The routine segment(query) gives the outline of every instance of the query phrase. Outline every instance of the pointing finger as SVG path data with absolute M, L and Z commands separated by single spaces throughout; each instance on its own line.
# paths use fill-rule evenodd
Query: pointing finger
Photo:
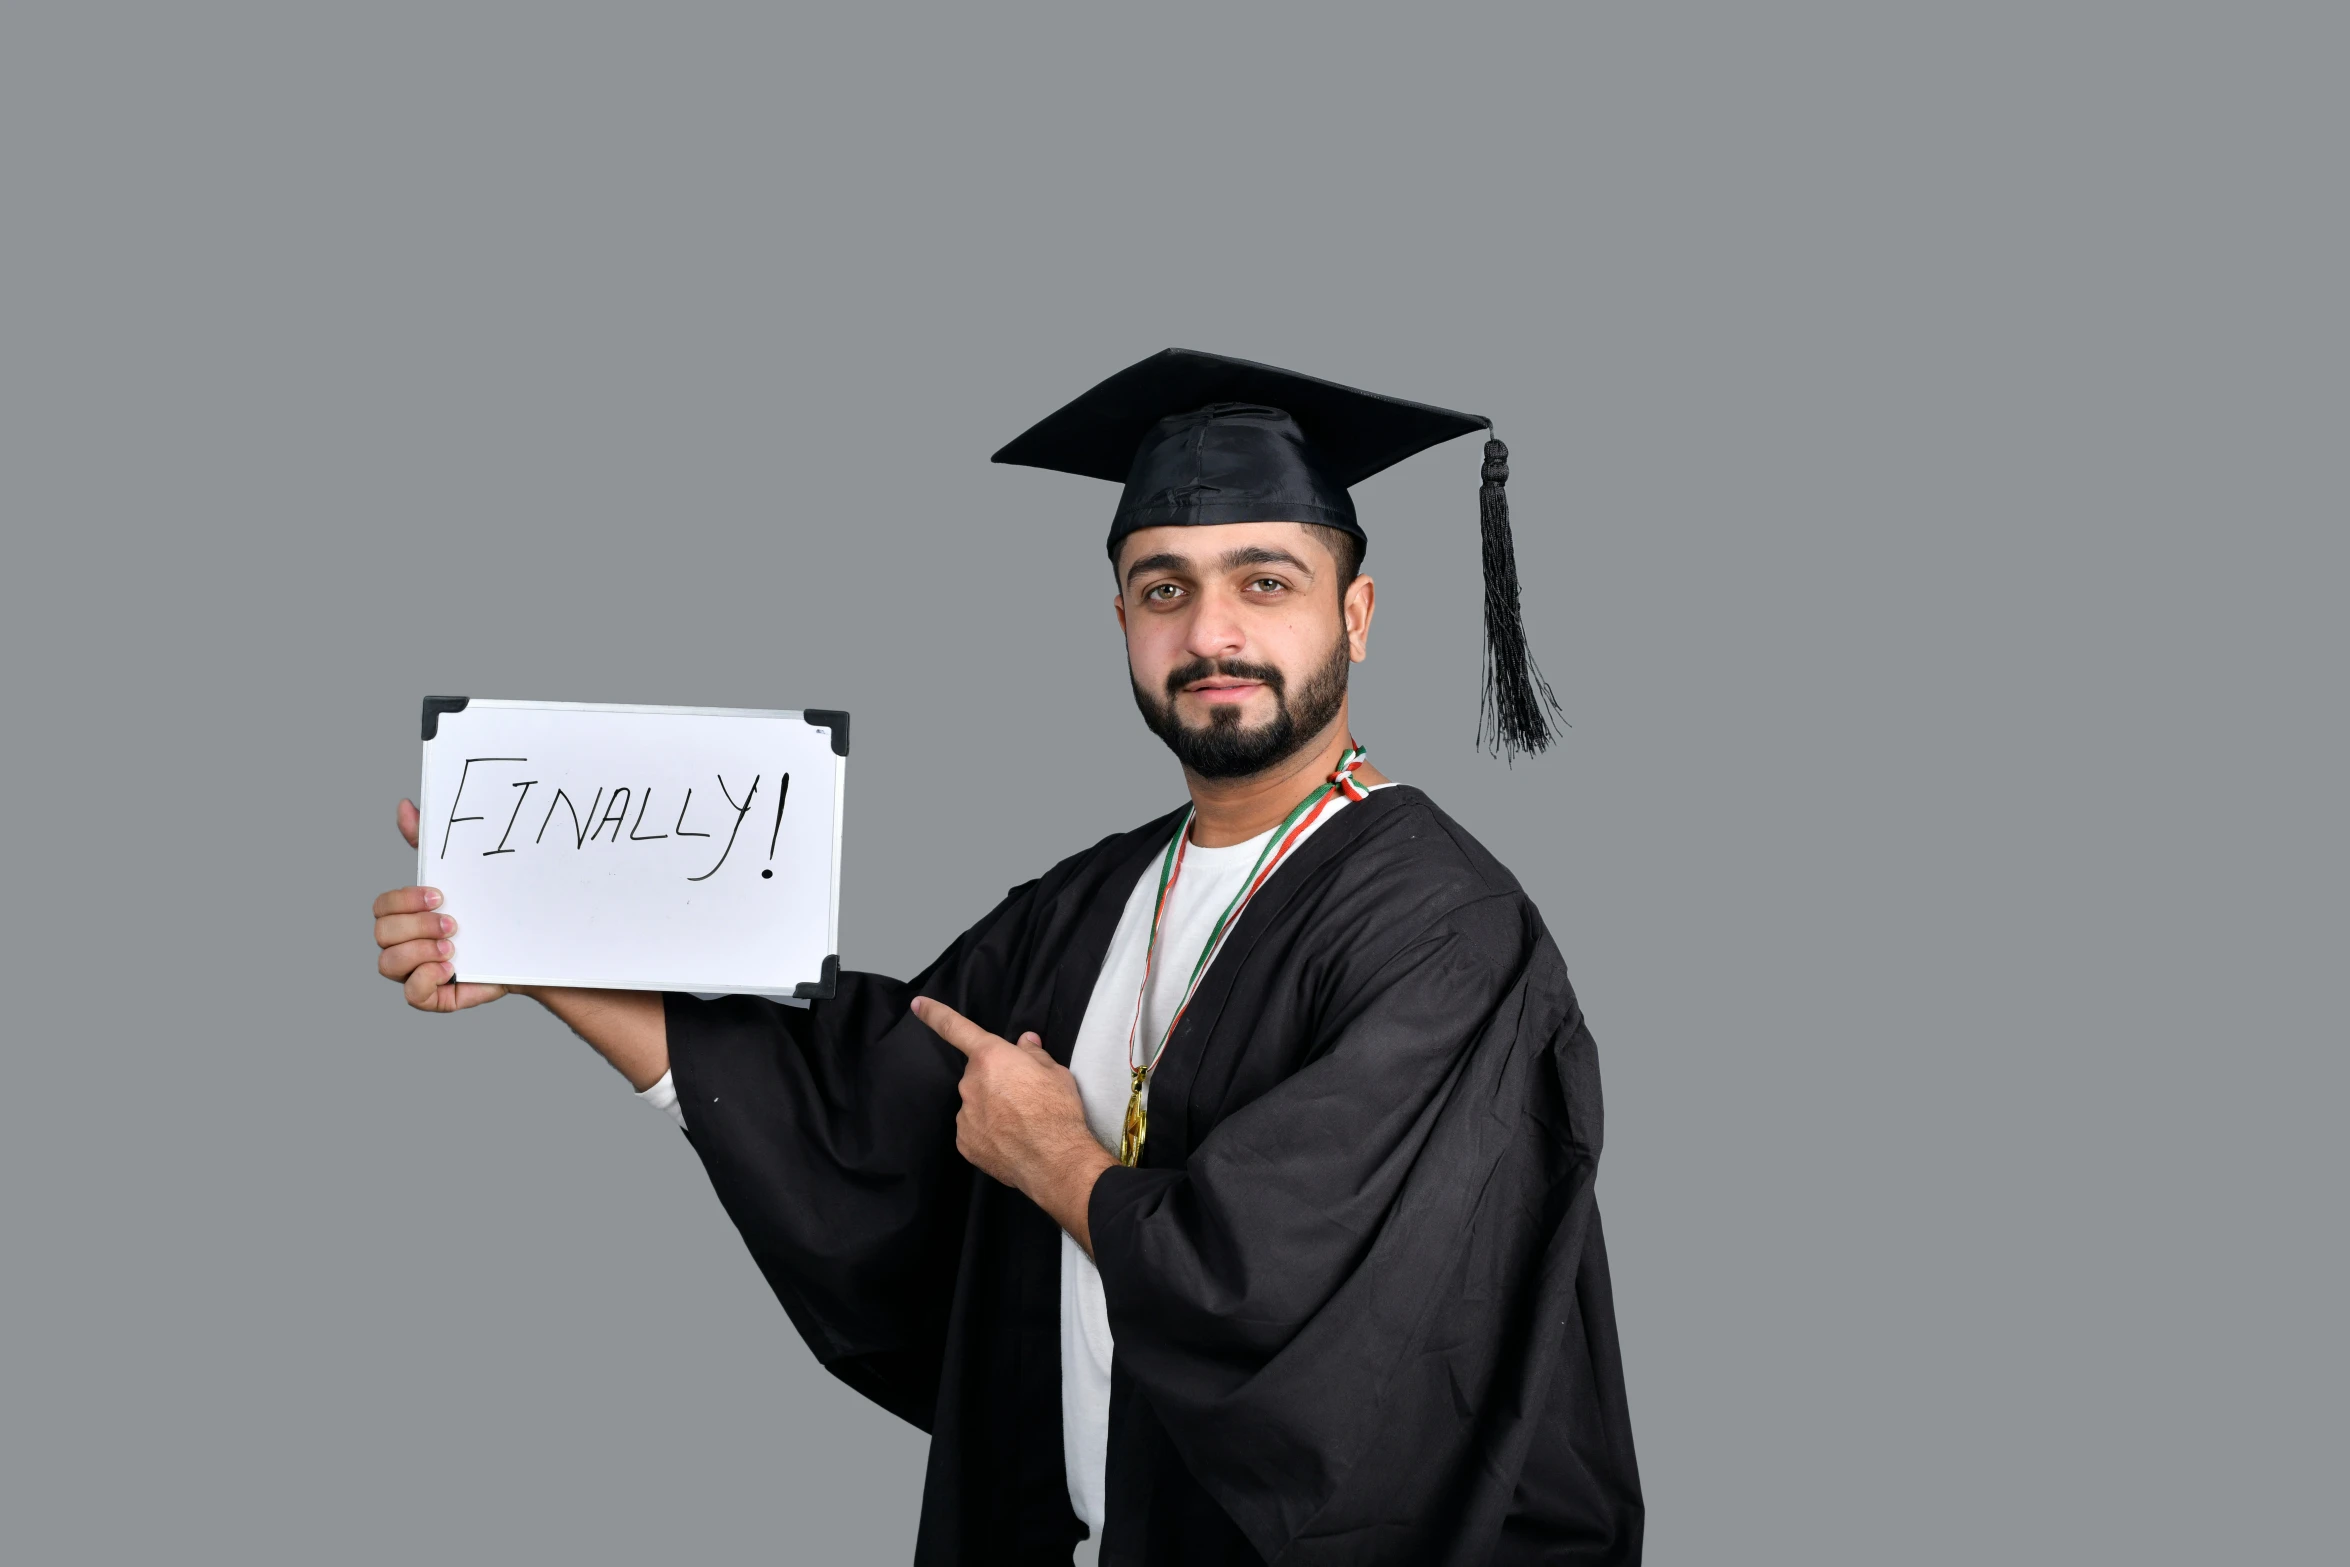
M 912 1004 L 914 1014 L 949 1044 L 967 1056 L 972 1056 L 990 1045 L 1004 1042 L 942 1003 L 928 998 L 916 998 Z

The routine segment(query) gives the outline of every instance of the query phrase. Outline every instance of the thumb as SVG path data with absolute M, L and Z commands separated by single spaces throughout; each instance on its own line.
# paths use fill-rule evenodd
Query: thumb
M 1017 1042 L 1018 1046 L 1024 1051 L 1050 1062 L 1050 1056 L 1045 1050 L 1040 1035 L 1033 1031 L 1022 1033 Z
M 396 820 L 400 833 L 412 849 L 418 846 L 420 812 L 411 800 L 403 798 L 397 807 Z

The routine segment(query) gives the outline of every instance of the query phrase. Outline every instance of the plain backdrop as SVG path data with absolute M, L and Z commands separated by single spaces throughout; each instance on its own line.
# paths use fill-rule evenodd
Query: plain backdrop
M 366 904 L 413 863 L 392 832 L 425 693 L 852 710 L 843 954 L 849 967 L 910 972 L 1018 880 L 1177 801 L 1179 776 L 1131 712 L 1102 553 L 1110 487 L 986 462 L 993 448 L 1103 375 L 1170 343 L 1242 355 L 1494 417 L 1507 441 L 1533 643 L 1574 724 L 1555 754 L 1511 768 L 1477 754 L 1476 443 L 1440 447 L 1359 490 L 1381 597 L 1358 733 L 1517 870 L 1556 931 L 1600 1040 L 1610 1115 L 1601 1184 L 1656 1563 L 2297 1562 L 2339 1558 L 2344 1437 L 2345 483 L 2345 20 L 2334 6 L 1034 7 L 35 5 L 0 17 L 0 517 L 6 525 L 6 1084 L 0 1116 L 0 1554 L 15 1562 L 904 1562 L 925 1443 L 821 1373 L 765 1289 L 677 1132 L 532 1005 L 421 1017 L 374 974 Z

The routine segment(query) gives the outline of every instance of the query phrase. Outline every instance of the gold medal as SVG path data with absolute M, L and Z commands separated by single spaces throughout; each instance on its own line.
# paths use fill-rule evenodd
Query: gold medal
M 1125 1113 L 1118 1157 L 1123 1166 L 1132 1167 L 1137 1164 L 1146 1132 L 1146 1115 L 1143 1096 L 1149 1068 L 1132 1069 L 1132 1087 Z

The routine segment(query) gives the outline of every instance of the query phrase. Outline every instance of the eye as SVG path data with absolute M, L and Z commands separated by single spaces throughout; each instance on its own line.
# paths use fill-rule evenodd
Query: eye
M 1168 602 L 1180 594 L 1180 588 L 1172 582 L 1160 582 L 1146 589 L 1142 597 L 1147 601 Z
M 1249 590 L 1253 592 L 1276 592 L 1285 591 L 1288 585 L 1281 579 L 1267 576 L 1255 579 L 1248 584 Z

